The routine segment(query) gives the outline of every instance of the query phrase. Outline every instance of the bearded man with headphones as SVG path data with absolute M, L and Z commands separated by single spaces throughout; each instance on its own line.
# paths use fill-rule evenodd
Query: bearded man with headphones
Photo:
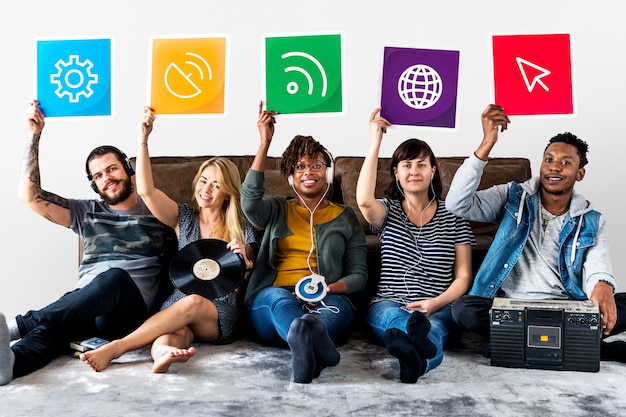
M 37 214 L 78 234 L 82 241 L 83 257 L 78 272 L 78 281 L 76 287 L 49 305 L 38 310 L 32 310 L 9 321 L 0 312 L 0 386 L 9 383 L 12 379 L 26 375 L 46 365 L 58 356 L 70 353 L 70 343 L 95 336 L 110 340 L 126 335 L 147 319 L 153 308 L 158 291 L 164 256 L 172 243 L 173 230 L 156 219 L 134 192 L 131 177 L 134 173 L 134 168 L 124 153 L 112 146 L 101 146 L 91 151 L 86 162 L 87 178 L 100 199 L 67 199 L 42 189 L 39 174 L 39 143 L 45 122 L 45 118 L 37 100 L 30 100 L 24 116 L 29 136 L 20 181 L 19 198 Z
M 335 343 L 346 338 L 354 320 L 354 307 L 347 296 L 364 290 L 367 280 L 365 233 L 354 212 L 348 207 L 335 204 L 326 199 L 333 180 L 333 160 L 326 148 L 310 136 L 296 135 L 282 155 L 281 170 L 297 197 L 264 196 L 264 176 L 267 154 L 274 132 L 276 112 L 264 111 L 262 101 L 259 105 L 258 127 L 261 141 L 255 158 L 240 189 L 243 212 L 252 224 L 264 230 L 256 265 L 250 276 L 245 298 L 249 323 L 255 336 L 263 343 L 288 345 L 292 354 L 294 383 L 310 383 L 325 367 L 337 365 L 340 359 Z

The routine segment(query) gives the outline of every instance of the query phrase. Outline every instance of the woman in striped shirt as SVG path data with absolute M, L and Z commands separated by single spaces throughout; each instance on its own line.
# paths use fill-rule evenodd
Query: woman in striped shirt
M 381 269 L 380 280 L 366 316 L 367 323 L 374 336 L 385 345 L 390 354 L 398 358 L 400 365 L 400 381 L 413 384 L 421 376 L 441 363 L 452 325 L 450 304 L 469 289 L 472 280 L 471 245 L 475 245 L 475 240 L 468 222 L 448 212 L 441 197 L 442 185 L 433 152 L 426 142 L 416 139 L 409 139 L 400 144 L 393 153 L 390 169 L 390 183 L 383 198 L 377 199 L 375 193 L 379 149 L 383 135 L 392 123 L 378 115 L 381 107 L 373 111 L 369 121 L 371 142 L 359 176 L 356 195 L 361 212 L 381 241 Z

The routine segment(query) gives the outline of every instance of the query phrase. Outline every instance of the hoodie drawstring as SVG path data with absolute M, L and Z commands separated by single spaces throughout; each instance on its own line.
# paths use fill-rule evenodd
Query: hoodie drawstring
M 575 252 L 578 245 L 578 242 L 577 242 L 580 231 L 582 226 L 583 214 L 581 214 L 579 218 L 579 220 L 572 247 L 570 258 L 570 264 L 573 264 L 575 259 Z
M 517 225 L 518 227 L 521 221 L 523 211 L 525 203 L 525 197 L 527 194 L 528 193 L 524 190 L 521 197 L 520 204 L 518 210 L 517 220 L 516 218 Z

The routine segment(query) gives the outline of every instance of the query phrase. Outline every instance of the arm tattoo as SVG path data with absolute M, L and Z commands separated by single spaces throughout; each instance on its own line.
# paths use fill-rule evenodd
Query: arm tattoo
M 42 189 L 41 186 L 39 166 L 38 159 L 40 135 L 36 135 L 27 148 L 22 167 L 23 175 L 31 184 L 31 188 L 38 201 L 43 201 L 68 209 L 69 205 L 67 199 L 61 197 L 53 193 L 48 192 Z
M 49 204 L 54 204 L 63 208 L 69 209 L 69 204 L 66 198 L 61 197 L 53 193 L 42 190 L 40 195 L 38 196 L 38 200 L 46 201 L 48 205 Z
M 40 135 L 35 135 L 27 147 L 22 164 L 22 175 L 25 180 L 27 178 L 32 184 L 31 188 L 34 188 L 35 194 L 41 194 L 39 165 L 38 161 L 39 143 Z

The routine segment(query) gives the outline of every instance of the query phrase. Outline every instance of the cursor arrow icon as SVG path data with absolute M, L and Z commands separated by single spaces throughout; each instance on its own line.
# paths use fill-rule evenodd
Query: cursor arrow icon
M 519 57 L 516 57 L 516 61 L 519 68 L 521 74 L 525 82 L 528 92 L 532 92 L 536 84 L 542 85 L 545 91 L 549 91 L 549 89 L 545 83 L 540 79 L 552 73 L 550 71 L 544 68 L 531 62 Z M 529 81 L 529 77 L 527 71 L 535 74 L 531 81 Z M 538 71 L 540 73 L 535 73 Z

